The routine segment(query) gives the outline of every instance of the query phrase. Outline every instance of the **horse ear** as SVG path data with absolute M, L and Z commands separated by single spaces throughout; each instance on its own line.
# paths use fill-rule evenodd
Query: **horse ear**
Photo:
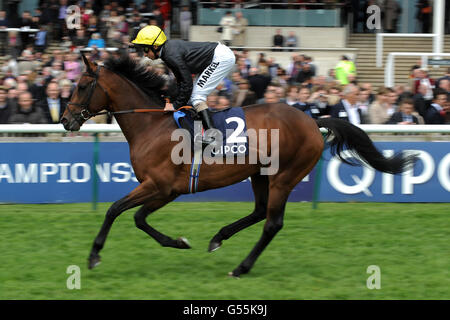
M 92 69 L 90 61 L 88 60 L 84 54 L 84 53 L 81 52 L 81 54 L 83 61 L 85 64 L 87 68 L 87 70 L 90 74 L 92 71 Z

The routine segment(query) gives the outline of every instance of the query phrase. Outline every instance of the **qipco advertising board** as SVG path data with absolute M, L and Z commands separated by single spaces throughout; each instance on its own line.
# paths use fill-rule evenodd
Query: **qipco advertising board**
M 136 187 L 138 183 L 129 160 L 128 145 L 124 142 L 100 142 L 98 162 L 94 165 L 94 146 L 92 142 L 56 143 L 0 143 L 0 203 L 57 203 L 88 202 L 92 201 L 95 188 L 96 199 L 101 202 L 110 202 L 120 199 Z M 395 152 L 407 150 L 418 154 L 419 158 L 413 169 L 401 175 L 392 175 L 378 172 L 368 167 L 355 167 L 344 164 L 330 155 L 328 150 L 324 151 L 321 163 L 301 182 L 294 189 L 288 201 L 312 201 L 315 188 L 319 191 L 315 198 L 319 201 L 340 202 L 352 201 L 369 202 L 450 202 L 450 142 L 381 142 L 375 144 L 387 157 Z M 254 201 L 250 180 L 246 180 L 224 188 L 180 196 L 176 201 Z

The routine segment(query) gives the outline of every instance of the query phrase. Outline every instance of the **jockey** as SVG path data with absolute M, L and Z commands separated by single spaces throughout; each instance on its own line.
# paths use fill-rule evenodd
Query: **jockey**
M 159 27 L 151 25 L 141 29 L 132 43 L 142 48 L 147 57 L 153 60 L 161 58 L 175 75 L 178 85 L 178 95 L 172 103 L 167 102 L 164 111 L 177 109 L 185 105 L 190 101 L 197 112 L 201 117 L 204 130 L 215 129 L 213 122 L 210 116 L 208 106 L 205 101 L 207 97 L 231 71 L 235 63 L 235 56 L 231 49 L 221 43 L 205 42 L 190 42 L 182 40 L 168 40 L 162 30 Z M 203 143 L 210 144 L 215 140 L 210 137 L 204 137 Z M 194 85 L 192 78 L 192 74 L 198 75 L 194 81 Z

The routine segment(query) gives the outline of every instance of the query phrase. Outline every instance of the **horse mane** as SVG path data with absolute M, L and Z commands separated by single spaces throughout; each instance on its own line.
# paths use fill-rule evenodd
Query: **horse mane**
M 103 65 L 107 69 L 124 77 L 130 81 L 146 94 L 152 101 L 156 102 L 161 106 L 165 105 L 163 96 L 168 93 L 162 88 L 166 85 L 166 80 L 155 72 L 147 68 L 147 66 L 139 62 L 139 60 L 133 59 L 128 54 L 122 54 L 119 58 L 111 57 L 106 60 Z

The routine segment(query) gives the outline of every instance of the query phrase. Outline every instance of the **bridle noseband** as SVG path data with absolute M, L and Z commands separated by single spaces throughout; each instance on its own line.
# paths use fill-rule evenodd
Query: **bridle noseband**
M 80 126 L 86 121 L 93 117 L 103 113 L 91 113 L 88 109 L 94 92 L 96 87 L 99 86 L 103 91 L 107 98 L 108 104 L 110 100 L 110 98 L 107 92 L 98 82 L 98 78 L 101 66 L 98 66 L 95 73 L 90 69 L 81 75 L 94 78 L 94 80 L 89 84 L 88 93 L 86 97 L 82 103 L 68 102 L 68 106 L 67 108 L 72 117 L 75 119 Z M 75 114 L 70 110 L 69 105 L 73 105 L 82 108 L 79 114 Z

